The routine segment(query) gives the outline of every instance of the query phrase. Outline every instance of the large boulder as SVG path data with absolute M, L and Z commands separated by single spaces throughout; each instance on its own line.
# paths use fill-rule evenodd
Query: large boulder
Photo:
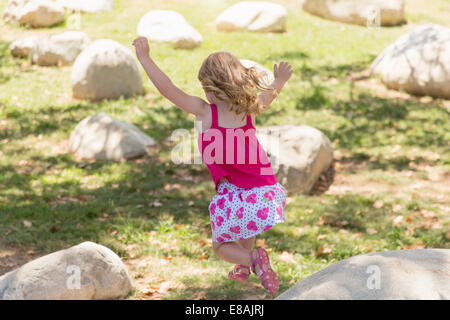
M 3 14 L 3 18 L 6 22 L 15 23 L 22 25 L 29 25 L 35 28 L 46 27 L 50 27 L 60 23 L 65 20 L 65 15 L 64 8 L 55 2 L 47 0 L 9 0 Z
M 93 13 L 108 11 L 112 10 L 114 6 L 114 0 L 56 0 L 60 5 L 69 10 L 74 11 Z
M 9 49 L 10 50 L 12 55 L 16 57 L 27 58 L 30 54 L 32 50 L 37 44 L 38 42 L 44 40 L 45 42 L 45 36 L 34 35 L 32 36 L 27 36 L 20 38 L 16 40 L 10 44 Z
M 415 249 L 411 250 L 389 251 L 366 254 L 355 256 L 335 263 L 301 281 L 276 298 L 280 300 L 390 300 L 450 300 L 450 249 Z
M 105 39 L 101 39 L 93 42 L 79 54 L 72 68 L 71 78 L 73 97 L 79 99 L 99 100 L 104 99 L 116 99 L 122 96 L 131 96 L 138 95 L 143 93 L 142 78 L 142 73 L 133 54 L 130 49 L 113 40 Z
M 125 296 L 134 290 L 134 283 L 121 259 L 112 251 L 106 247 L 92 242 L 84 242 L 76 246 L 49 254 L 27 263 L 21 267 L 0 277 L 0 300 L 76 300 L 99 299 L 117 299 Z
M 95 115 L 88 117 L 81 121 L 70 134 L 69 143 L 69 152 L 74 153 L 81 159 L 104 160 L 113 160 L 118 161 L 138 157 L 147 154 L 156 143 L 154 139 L 145 134 L 134 125 L 115 120 L 105 113 L 100 113 Z
M 274 76 L 273 72 L 265 67 L 254 61 L 246 59 L 241 59 L 240 61 L 243 66 L 247 68 L 255 68 L 260 75 L 260 79 L 262 83 L 263 84 L 269 88 L 272 84 L 274 80 Z
M 306 194 L 317 194 L 325 192 L 334 180 L 334 169 L 333 148 L 329 139 L 319 130 L 309 126 L 303 125 L 283 125 L 258 128 L 256 132 L 257 137 L 267 154 L 274 170 L 278 181 L 290 192 Z
M 244 30 L 262 32 L 282 32 L 286 30 L 286 24 L 287 10 L 281 5 L 269 2 L 259 1 L 242 1 L 230 7 L 217 17 L 215 21 L 216 26 L 219 31 L 240 31 Z
M 84 50 L 91 42 L 89 38 L 85 33 L 77 31 L 68 31 L 63 33 L 43 38 L 36 42 L 34 46 L 32 46 L 30 56 L 33 63 L 43 66 L 62 65 L 69 65 L 73 63 L 82 50 Z
M 439 25 L 431 24 L 418 27 L 400 38 L 384 50 L 376 59 L 372 64 L 371 69 L 372 73 L 381 75 L 383 82 L 391 89 L 402 89 L 412 94 L 419 95 L 428 95 L 433 97 L 450 99 L 450 28 L 444 27 Z
M 303 10 L 326 19 L 351 24 L 355 24 L 364 26 L 378 24 L 381 26 L 400 25 L 404 20 L 404 0 L 305 0 L 303 3 Z
M 183 16 L 175 11 L 167 10 L 153 10 L 146 13 L 140 20 L 137 27 L 137 35 L 145 37 L 152 41 L 172 44 L 175 48 L 190 49 L 199 46 L 203 40 L 201 34 L 189 24 Z

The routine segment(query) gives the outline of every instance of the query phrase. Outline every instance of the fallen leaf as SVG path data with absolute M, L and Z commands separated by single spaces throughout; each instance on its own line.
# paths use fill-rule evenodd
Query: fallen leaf
M 171 256 L 164 256 L 161 258 L 167 261 L 169 261 L 173 259 L 173 257 Z
M 366 234 L 367 232 L 370 236 L 371 235 L 378 233 L 379 232 L 375 229 L 371 228 L 367 228 L 366 230 Z
M 284 251 L 278 256 L 280 260 L 287 263 L 296 264 L 296 262 L 294 258 L 294 254 L 292 253 L 286 252 L 288 251 Z
M 339 226 L 344 226 L 349 224 L 350 223 L 346 220 L 342 220 L 344 221 L 338 221 L 336 224 Z
M 413 223 L 414 222 L 413 217 L 412 219 L 409 215 L 406 219 L 406 222 L 409 223 Z
M 402 206 L 398 204 L 393 204 L 392 207 L 392 211 L 395 212 L 399 212 L 402 208 Z
M 162 203 L 158 201 L 154 201 L 154 202 L 150 204 L 151 206 L 156 207 L 161 207 L 163 204 Z
M 422 249 L 427 245 L 422 241 L 420 241 L 416 243 L 411 245 L 405 245 L 404 244 L 403 249 Z
M 26 227 L 31 227 L 32 226 L 32 222 L 27 220 L 23 220 L 23 225 Z
M 392 226 L 393 224 L 393 226 L 397 226 L 401 225 L 403 220 L 403 216 L 402 215 L 398 215 L 400 216 L 396 216 L 393 220 Z
M 321 234 L 317 236 L 317 240 L 321 240 L 326 238 L 329 237 L 325 234 Z
M 330 254 L 333 251 L 329 248 L 326 248 L 322 246 L 324 245 L 320 245 L 317 250 L 314 254 L 317 258 L 318 257 Z
M 204 255 L 202 255 L 198 257 L 197 260 L 201 260 L 199 261 L 204 260 L 206 259 L 206 256 Z
M 382 207 L 383 207 L 384 203 L 382 200 L 376 200 L 374 204 L 373 203 L 373 207 L 378 209 Z

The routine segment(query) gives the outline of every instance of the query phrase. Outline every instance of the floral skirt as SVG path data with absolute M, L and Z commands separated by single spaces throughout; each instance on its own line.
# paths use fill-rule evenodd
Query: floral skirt
M 212 236 L 213 242 L 230 242 L 250 238 L 267 230 L 281 222 L 285 222 L 286 191 L 280 183 L 260 187 L 246 188 L 240 188 L 228 182 L 224 182 L 219 185 L 217 194 L 213 197 L 209 207 Z

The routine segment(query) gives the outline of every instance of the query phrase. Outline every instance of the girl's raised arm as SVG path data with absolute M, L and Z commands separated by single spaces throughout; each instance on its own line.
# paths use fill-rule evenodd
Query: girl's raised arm
M 208 103 L 199 97 L 189 95 L 184 92 L 174 85 L 167 75 L 156 65 L 149 55 L 150 51 L 148 41 L 145 37 L 139 37 L 133 41 L 138 59 L 142 65 L 151 81 L 162 95 L 174 104 L 184 110 L 197 116 L 201 116 L 209 105 Z
M 274 81 L 270 86 L 276 90 L 276 94 L 271 92 L 267 92 L 261 93 L 258 97 L 260 104 L 264 107 L 263 110 L 267 108 L 281 91 L 285 84 L 290 78 L 293 72 L 292 66 L 286 62 L 282 62 L 278 64 L 280 65 L 274 64 Z

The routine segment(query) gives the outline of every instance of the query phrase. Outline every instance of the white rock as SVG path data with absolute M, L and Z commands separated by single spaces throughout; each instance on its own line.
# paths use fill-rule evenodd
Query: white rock
M 69 65 L 73 63 L 82 50 L 84 50 L 91 42 L 89 38 L 85 33 L 77 31 L 68 31 L 63 33 L 44 38 L 36 42 L 31 51 L 30 56 L 33 63 L 43 66 L 49 66 L 62 64 L 63 65 Z
M 326 19 L 337 21 L 345 23 L 361 25 L 378 26 L 396 25 L 402 23 L 404 19 L 404 0 L 305 0 L 303 3 L 303 10 Z
M 260 73 L 261 77 L 260 76 L 261 81 L 266 87 L 270 87 L 272 84 L 274 80 L 274 75 L 272 71 L 254 61 L 246 59 L 241 59 L 240 62 L 247 68 L 251 68 L 253 67 Z
M 269 2 L 259 1 L 243 1 L 231 6 L 218 16 L 215 22 L 217 29 L 221 31 L 238 31 L 243 30 L 263 32 L 282 32 L 286 30 L 286 24 L 287 10 L 281 5 Z
M 71 79 L 73 95 L 74 98 L 95 100 L 108 99 L 116 99 L 122 96 L 131 96 L 138 95 L 143 93 L 142 80 L 142 74 L 132 51 L 114 40 L 105 39 L 101 39 L 93 42 L 79 54 L 72 68 Z
M 132 158 L 146 154 L 150 148 L 156 144 L 155 140 L 144 133 L 134 125 L 115 120 L 108 115 L 103 113 L 98 114 L 86 118 L 79 123 L 71 133 L 69 141 L 69 152 L 76 153 L 78 157 L 84 159 L 107 160 L 120 160 Z
M 402 89 L 410 93 L 418 95 L 428 95 L 433 97 L 450 99 L 450 29 L 446 27 L 431 24 L 418 27 L 400 38 L 383 51 L 372 64 L 371 69 L 373 73 L 380 74 L 384 83 L 391 89 Z
M 415 249 L 413 250 L 405 250 L 381 252 L 359 255 L 335 263 L 301 281 L 280 295 L 276 300 L 413 300 L 450 300 L 450 249 Z
M 42 36 L 25 36 L 11 43 L 10 47 L 9 45 L 9 51 L 10 49 L 12 55 L 16 57 L 20 57 L 24 58 L 29 56 L 32 49 L 37 43 L 40 39 L 41 41 L 46 37 Z
M 50 27 L 55 25 L 65 20 L 65 15 L 64 8 L 54 2 L 47 0 L 33 0 L 27 2 L 22 6 L 17 8 L 17 22 L 21 25 L 29 25 L 35 28 Z
M 309 126 L 303 125 L 283 125 L 277 126 L 257 128 L 256 134 L 260 142 L 267 154 L 274 170 L 278 181 L 290 192 L 308 194 L 310 193 L 321 175 L 328 170 L 333 163 L 333 149 L 330 140 L 319 130 Z
M 126 296 L 130 291 L 134 290 L 134 283 L 121 259 L 110 249 L 92 242 L 84 242 L 79 245 L 52 253 L 34 260 L 0 277 L 0 300 L 61 300 L 114 299 Z
M 176 48 L 190 49 L 199 46 L 203 41 L 201 34 L 190 25 L 182 15 L 174 11 L 166 10 L 153 10 L 146 13 L 140 20 L 137 27 L 137 34 L 140 36 L 147 37 L 149 40 L 157 42 L 170 43 Z
M 9 0 L 3 12 L 2 18 L 5 22 L 14 23 L 18 23 L 18 21 L 21 15 L 21 11 L 24 6 L 28 3 L 33 1 L 35 0 Z
M 114 5 L 114 0 L 58 0 L 57 2 L 65 8 L 69 10 L 82 12 L 95 13 L 105 11 L 109 11 L 113 9 Z

